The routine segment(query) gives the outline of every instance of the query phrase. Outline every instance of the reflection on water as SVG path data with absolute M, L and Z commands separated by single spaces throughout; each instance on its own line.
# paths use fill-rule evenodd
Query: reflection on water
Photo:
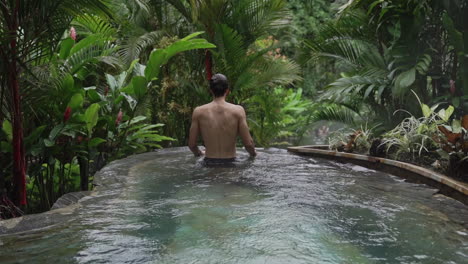
M 104 190 L 84 202 L 77 216 L 67 223 L 32 234 L 0 237 L 0 263 L 259 263 L 467 263 L 468 255 L 467 207 L 444 196 L 434 196 L 435 190 L 423 185 L 412 184 L 390 175 L 351 165 L 295 156 L 279 150 L 262 151 L 256 160 L 249 160 L 243 152 L 235 168 L 205 168 L 187 152 L 175 150 L 165 153 L 155 153 L 152 161 L 139 164 L 131 169 L 127 184 L 124 189 Z

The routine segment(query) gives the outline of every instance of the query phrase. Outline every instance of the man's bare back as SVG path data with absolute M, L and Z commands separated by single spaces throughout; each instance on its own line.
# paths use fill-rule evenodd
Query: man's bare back
M 228 159 L 236 157 L 236 139 L 239 134 L 246 149 L 252 157 L 256 155 L 253 139 L 251 137 L 247 123 L 245 111 L 242 106 L 232 104 L 225 101 L 225 98 L 229 92 L 228 89 L 223 96 L 215 97 L 212 102 L 195 108 L 192 118 L 192 124 L 190 129 L 189 146 L 192 152 L 198 156 L 204 154 L 197 148 L 197 139 L 200 134 L 202 138 L 205 146 L 205 157 L 209 158 Z

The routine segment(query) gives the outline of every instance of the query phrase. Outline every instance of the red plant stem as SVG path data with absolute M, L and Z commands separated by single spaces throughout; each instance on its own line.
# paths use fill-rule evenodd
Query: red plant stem
M 212 76 L 212 59 L 211 52 L 208 50 L 206 50 L 205 55 L 205 63 L 206 77 L 208 81 L 211 80 Z
M 16 0 L 16 3 L 9 29 L 12 35 L 12 38 L 10 42 L 10 55 L 11 55 L 9 63 L 9 85 L 11 92 L 13 101 L 12 104 L 13 138 L 13 157 L 14 161 L 13 166 L 13 181 L 15 193 L 15 203 L 21 206 L 26 204 L 26 166 L 23 142 L 23 132 L 22 119 L 21 104 L 19 80 L 19 71 L 17 63 L 17 33 L 19 25 L 18 24 L 18 16 L 20 4 L 20 0 Z
M 206 77 L 208 81 L 210 81 L 212 77 L 213 73 L 213 62 L 212 55 L 211 51 L 207 49 L 205 52 L 205 63 Z M 206 28 L 210 38 L 210 41 L 213 41 L 214 37 L 214 32 L 212 28 L 208 25 L 205 25 L 205 29 Z

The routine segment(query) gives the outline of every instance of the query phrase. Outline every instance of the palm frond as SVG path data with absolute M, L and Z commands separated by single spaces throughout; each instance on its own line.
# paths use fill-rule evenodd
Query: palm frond
M 94 15 L 88 14 L 83 14 L 77 17 L 73 20 L 71 24 L 75 27 L 79 35 L 88 36 L 94 34 L 101 34 L 105 36 L 116 36 L 117 30 L 112 26 L 110 22 L 102 17 Z
M 109 61 L 111 67 L 115 67 L 119 65 L 115 59 L 104 58 L 113 54 L 118 48 L 112 43 L 106 40 L 105 36 L 98 34 L 92 35 L 85 39 L 81 41 L 71 49 L 69 57 L 65 62 L 65 67 L 73 74 L 77 72 L 81 68 L 85 65 L 91 62 L 101 61 L 105 63 Z M 97 59 L 98 57 L 102 58 L 101 60 Z
M 150 48 L 150 50 L 158 43 L 163 36 L 165 36 L 165 32 L 161 31 L 154 31 L 145 33 L 135 36 L 129 36 L 124 40 L 122 45 L 118 52 L 119 55 L 126 64 L 130 64 L 134 60 L 140 58 L 140 57 L 144 51 Z
M 322 98 L 342 103 L 347 102 L 355 96 L 365 99 L 371 96 L 374 101 L 380 101 L 382 95 L 385 90 L 391 88 L 391 84 L 386 78 L 386 72 L 382 71 L 380 72 L 371 70 L 369 72 L 348 77 L 343 77 L 328 85 L 327 89 L 322 96 Z M 376 74 L 381 72 L 381 75 Z
M 216 67 L 218 71 L 226 73 L 232 79 L 236 79 L 240 74 L 243 69 L 238 64 L 242 64 L 245 59 L 247 52 L 247 48 L 243 38 L 239 33 L 225 24 L 221 24 L 216 27 L 216 32 L 214 40 L 214 44 L 217 46 L 217 50 L 215 53 Z M 232 63 L 236 61 L 238 63 Z
M 232 27 L 238 29 L 239 33 L 244 36 L 249 43 L 251 43 L 261 36 L 263 36 L 268 33 L 272 29 L 276 27 L 285 25 L 288 22 L 289 12 L 286 8 L 286 2 L 281 0 L 242 0 L 231 4 L 231 11 L 227 19 L 226 23 Z
M 359 114 L 353 110 L 343 105 L 331 104 L 332 105 L 327 105 L 315 112 L 313 116 L 313 120 L 318 121 L 323 120 L 330 121 L 334 121 L 344 123 L 350 125 L 356 125 L 359 119 Z

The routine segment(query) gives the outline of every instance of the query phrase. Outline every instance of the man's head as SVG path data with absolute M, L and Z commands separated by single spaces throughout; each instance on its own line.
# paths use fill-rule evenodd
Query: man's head
M 225 95 L 227 90 L 228 90 L 228 82 L 226 76 L 222 75 L 224 74 L 217 74 L 213 75 L 210 81 L 210 89 L 215 97 L 221 97 Z

